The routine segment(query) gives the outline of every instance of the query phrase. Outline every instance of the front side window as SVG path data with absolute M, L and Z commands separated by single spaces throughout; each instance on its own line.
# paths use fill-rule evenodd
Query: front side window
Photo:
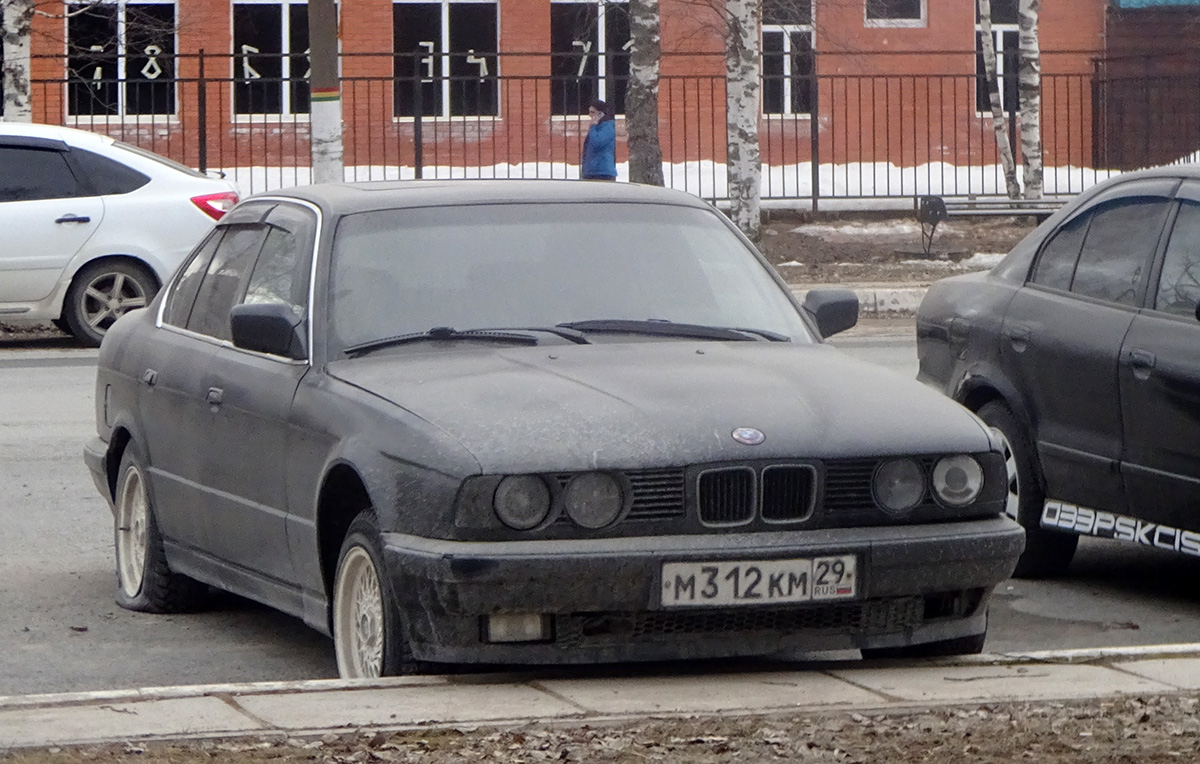
M 996 54 L 997 80 L 999 87 L 1003 113 L 1013 113 L 1018 107 L 1018 97 L 1019 33 L 1017 7 L 1017 0 L 991 0 L 991 10 L 993 43 Z M 980 113 L 989 115 L 992 111 L 983 54 L 983 31 L 979 20 L 978 7 L 976 7 L 976 33 L 975 38 L 976 60 L 976 110 Z
M 291 204 L 281 204 L 272 210 L 266 219 L 267 232 L 262 248 L 249 279 L 243 304 L 271 303 L 288 305 L 298 318 L 305 313 L 308 297 L 309 274 L 316 230 L 316 217 L 311 211 Z
M 311 75 L 309 52 L 308 8 L 305 2 L 291 2 L 276 0 L 240 0 L 233 5 L 233 42 L 235 57 L 235 111 L 239 114 L 265 114 L 278 115 L 307 114 L 310 109 L 309 79 Z
M 163 304 L 162 319 L 164 323 L 181 328 L 186 328 L 196 296 L 213 255 L 225 232 L 225 228 L 215 228 L 196 248 L 176 278 Z
M 1154 305 L 1156 310 L 1195 319 L 1200 298 L 1200 203 L 1185 200 L 1181 205 L 1168 245 L 1160 277 Z
M 1169 205 L 1168 200 L 1152 197 L 1135 197 L 1117 200 L 1100 206 L 1094 215 L 1086 236 L 1070 288 L 1073 293 L 1124 305 L 1133 305 L 1136 301 L 1139 284 L 1157 246 Z
M 926 0 L 865 0 L 865 21 L 867 26 L 886 27 L 902 27 L 925 26 L 926 18 Z
M 20 147 L 0 147 L 0 203 L 7 202 L 65 198 L 79 195 L 76 179 L 61 151 Z
M 401 0 L 393 4 L 393 33 L 395 60 L 395 115 L 399 117 L 426 116 L 444 117 L 461 116 L 494 116 L 498 114 L 498 7 L 497 3 L 448 0 L 437 2 L 412 2 Z
M 763 113 L 769 115 L 812 114 L 815 68 L 813 51 L 812 0 L 767 0 L 763 5 L 762 39 Z
M 266 226 L 259 224 L 229 226 L 215 251 L 201 282 L 186 326 L 188 330 L 204 335 L 225 340 L 231 339 L 230 312 L 244 293 L 250 271 L 263 245 L 267 232 Z
M 626 85 L 629 72 L 630 27 L 627 3 L 590 0 L 552 2 L 550 7 L 552 67 L 551 113 L 557 115 L 586 115 L 589 103 L 595 99 L 606 100 L 615 115 L 624 113 Z
M 69 3 L 67 24 L 68 80 L 67 105 L 69 114 L 74 116 L 91 115 L 131 116 L 172 114 L 176 111 L 175 74 L 176 7 L 173 0 L 110 1 L 95 3 Z

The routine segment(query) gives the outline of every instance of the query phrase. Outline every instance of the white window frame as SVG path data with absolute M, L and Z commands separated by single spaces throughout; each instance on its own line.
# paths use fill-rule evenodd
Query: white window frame
M 308 0 L 233 0 L 229 3 L 231 47 L 235 44 L 234 21 L 234 5 L 258 5 L 281 6 L 280 48 L 281 64 L 280 86 L 281 90 L 280 110 L 276 112 L 239 112 L 236 108 L 236 100 L 231 89 L 230 111 L 235 122 L 255 122 L 284 120 L 302 122 L 310 120 L 311 103 L 310 99 L 310 111 L 296 112 L 292 111 L 291 42 L 291 5 L 308 6 Z M 239 65 L 238 56 L 242 55 L 242 51 L 234 50 L 231 62 L 231 77 L 236 85 L 243 82 L 245 71 L 238 71 Z M 308 57 L 309 71 L 299 79 L 311 82 L 311 52 L 306 49 L 302 55 Z M 344 0 L 340 0 L 337 4 L 339 14 Z M 244 68 L 249 66 L 244 59 L 240 63 Z M 338 62 L 340 76 L 341 60 L 339 55 Z M 341 45 L 339 36 L 339 53 Z
M 495 9 L 495 16 L 497 48 L 500 47 L 501 34 L 500 25 L 500 0 L 392 0 L 392 6 L 398 5 L 420 3 L 424 4 L 439 3 L 441 16 L 440 20 L 441 36 L 439 43 L 440 49 L 443 53 L 434 53 L 430 56 L 436 58 L 436 77 L 440 79 L 441 93 L 441 112 L 435 115 L 423 115 L 435 119 L 449 121 L 467 121 L 496 120 L 501 119 L 500 104 L 497 104 L 497 115 L 451 115 L 451 78 L 448 70 L 449 64 L 450 32 L 450 5 L 456 3 L 491 3 Z M 392 117 L 395 122 L 414 122 L 413 116 Z M 496 70 L 500 68 L 501 59 L 498 51 L 484 51 L 484 53 L 496 53 Z M 499 70 L 494 75 L 499 76 Z
M 808 33 L 810 40 L 810 48 L 814 54 L 814 71 L 815 63 L 816 39 L 813 24 L 763 24 L 761 28 L 761 34 L 774 33 L 783 33 L 784 47 L 782 52 L 784 67 L 782 76 L 783 88 L 783 112 L 769 112 L 763 111 L 762 116 L 766 119 L 776 119 L 786 117 L 792 117 L 804 119 L 813 117 L 811 112 L 798 112 L 792 110 L 792 97 L 793 77 L 791 69 L 792 65 L 792 48 L 791 33 Z M 765 55 L 761 49 L 761 38 L 760 41 L 760 56 Z
M 608 91 L 607 62 L 607 15 L 610 11 L 608 6 L 619 5 L 625 6 L 625 12 L 628 12 L 628 0 L 551 0 L 552 5 L 571 3 L 597 5 L 597 48 L 595 52 L 597 65 L 597 85 L 596 98 L 607 102 L 609 98 Z M 552 119 L 571 121 L 587 121 L 587 114 L 575 115 L 552 115 Z M 623 49 L 628 50 L 632 48 L 632 35 Z M 623 119 L 625 114 L 621 113 L 613 116 L 618 119 Z M 583 52 L 584 56 L 590 55 L 591 51 Z
M 149 122 L 169 122 L 178 120 L 179 104 L 178 67 L 179 45 L 178 33 L 179 17 L 179 0 L 100 0 L 96 1 L 78 0 L 65 0 L 66 18 L 63 19 L 63 38 L 69 56 L 71 42 L 69 34 L 69 13 L 93 6 L 117 7 L 116 43 L 117 47 L 117 110 L 115 114 L 70 114 L 70 102 L 68 92 L 64 91 L 63 108 L 67 119 L 74 124 L 90 124 L 100 120 L 111 120 Z M 138 5 L 168 5 L 174 8 L 174 30 L 172 34 L 176 68 L 172 86 L 174 111 L 164 114 L 140 114 L 127 112 L 126 86 L 127 62 L 127 24 L 126 9 L 129 4 Z
M 905 18 L 891 19 L 871 18 L 868 14 L 870 0 L 864 0 L 863 9 L 864 27 L 869 28 L 923 28 L 928 26 L 928 0 L 920 0 L 920 13 L 919 18 Z
M 993 45 L 996 52 L 996 71 L 1001 100 L 1002 112 L 1006 116 L 1015 113 L 1018 108 L 1018 104 L 1009 104 L 1005 102 L 1006 96 L 1006 90 L 1004 86 L 1005 74 L 1009 65 L 1015 68 L 1019 67 L 1019 56 L 1015 56 L 1016 60 L 1008 60 L 1015 57 L 1005 54 L 1002 44 L 1004 34 L 1009 33 L 1019 34 L 1019 24 L 1004 24 L 992 23 L 992 31 Z M 976 36 L 981 38 L 983 31 L 982 24 L 977 23 L 975 27 Z M 990 106 L 987 110 L 977 112 L 977 116 L 991 116 Z M 976 55 L 981 55 L 982 49 L 976 51 Z M 979 101 L 977 93 L 976 103 L 978 106 Z M 976 84 L 977 89 L 979 85 L 978 78 Z

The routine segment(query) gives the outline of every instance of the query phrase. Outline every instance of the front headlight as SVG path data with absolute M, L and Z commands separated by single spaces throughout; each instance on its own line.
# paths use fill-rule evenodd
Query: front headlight
M 615 477 L 605 473 L 593 472 L 578 475 L 572 478 L 565 488 L 563 495 L 563 506 L 568 516 L 579 526 L 590 529 L 597 529 L 605 527 L 616 521 L 624 506 L 624 497 L 621 485 Z
M 551 506 L 551 496 L 549 488 L 541 478 L 535 475 L 518 475 L 506 477 L 497 485 L 493 498 L 493 506 L 496 514 L 505 525 L 517 530 L 528 530 L 536 527 L 545 521 Z
M 947 456 L 938 461 L 933 470 L 933 487 L 939 501 L 951 507 L 961 507 L 971 503 L 979 496 L 983 488 L 984 476 L 982 467 L 974 457 L 967 455 Z
M 875 473 L 873 481 L 873 491 L 876 502 L 884 511 L 894 515 L 904 514 L 918 505 L 925 495 L 925 473 L 920 464 L 911 459 L 891 459 L 880 464 Z

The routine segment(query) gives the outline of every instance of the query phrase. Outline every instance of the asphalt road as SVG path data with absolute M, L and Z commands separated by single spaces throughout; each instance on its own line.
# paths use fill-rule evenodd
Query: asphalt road
M 66 341 L 0 343 L 0 519 L 0 577 L 0 695 L 96 690 L 171 685 L 335 677 L 330 642 L 298 621 L 235 597 L 225 597 L 213 611 L 195 615 L 159 616 L 129 613 L 113 604 L 112 518 L 83 465 L 81 449 L 94 430 L 92 406 L 95 352 L 72 349 Z M 1053 582 L 1009 581 L 998 588 L 992 611 L 988 650 L 1004 651 L 1194 642 L 1200 634 L 1200 593 L 1195 588 L 1200 562 L 1146 549 L 1098 542 L 1084 544 L 1068 578 Z M 889 367 L 910 379 L 915 373 L 914 347 L 910 337 L 858 335 L 837 342 L 849 353 Z

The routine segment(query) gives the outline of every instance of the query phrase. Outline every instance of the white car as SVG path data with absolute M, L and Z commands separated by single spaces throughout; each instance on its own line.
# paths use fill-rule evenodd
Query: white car
M 57 126 L 0 122 L 0 320 L 48 320 L 88 345 L 98 345 L 108 327 L 125 312 L 147 305 L 165 280 L 220 217 L 238 201 L 238 188 L 227 180 L 206 175 L 152 153 L 98 134 Z

